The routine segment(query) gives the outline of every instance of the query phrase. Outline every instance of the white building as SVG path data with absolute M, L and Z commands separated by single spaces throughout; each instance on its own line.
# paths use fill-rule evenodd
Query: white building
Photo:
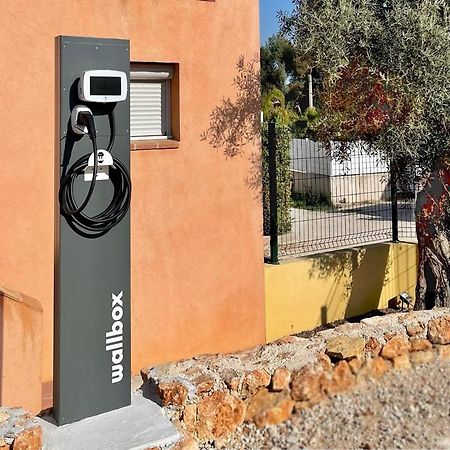
M 308 139 L 293 139 L 291 150 L 291 166 L 293 174 L 293 192 L 298 193 L 304 193 L 321 194 L 334 204 L 353 204 L 366 202 L 390 200 L 388 166 L 376 156 L 369 155 L 362 142 L 353 143 L 348 160 L 341 162 L 333 157 L 333 150 L 329 153 L 318 143 Z

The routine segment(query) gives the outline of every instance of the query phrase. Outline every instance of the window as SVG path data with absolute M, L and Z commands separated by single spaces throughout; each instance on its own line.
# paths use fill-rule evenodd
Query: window
M 172 65 L 158 64 L 132 64 L 130 75 L 130 135 L 132 140 L 155 140 L 168 139 L 172 138 L 171 119 L 171 81 L 174 75 L 174 71 Z

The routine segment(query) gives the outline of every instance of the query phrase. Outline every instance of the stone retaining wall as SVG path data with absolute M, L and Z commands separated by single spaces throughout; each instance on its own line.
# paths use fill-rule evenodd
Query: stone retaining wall
M 367 318 L 358 323 L 348 323 L 316 333 L 309 339 L 289 335 L 270 344 L 240 353 L 224 355 L 206 355 L 176 363 L 159 366 L 141 372 L 144 380 L 166 410 L 169 417 L 185 431 L 187 438 L 178 448 L 194 449 L 197 441 L 221 441 L 236 430 L 244 421 L 252 421 L 259 427 L 276 424 L 288 419 L 293 412 L 310 407 L 334 395 L 364 384 L 370 379 L 377 380 L 390 370 L 406 370 L 415 364 L 431 363 L 437 359 L 450 360 L 450 309 L 444 308 L 428 311 L 401 313 Z
M 12 408 L 0 407 L 0 450 L 38 450 L 42 448 L 42 433 L 41 428 L 37 423 L 36 419 L 31 413 L 27 412 L 20 408 Z

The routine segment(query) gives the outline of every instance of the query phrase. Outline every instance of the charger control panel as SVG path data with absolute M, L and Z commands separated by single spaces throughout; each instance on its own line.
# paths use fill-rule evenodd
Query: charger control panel
M 79 98 L 87 102 L 108 103 L 118 102 L 126 100 L 128 86 L 126 73 L 124 72 L 113 70 L 89 70 L 83 72 L 79 79 L 78 90 Z

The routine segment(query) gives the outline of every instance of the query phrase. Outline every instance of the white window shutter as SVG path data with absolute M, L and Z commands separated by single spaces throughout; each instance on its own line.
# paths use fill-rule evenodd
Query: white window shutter
M 167 136 L 168 132 L 167 127 L 167 85 L 165 80 L 154 81 L 146 80 L 134 80 L 132 79 L 130 83 L 130 132 L 131 138 L 138 139 L 161 137 Z

